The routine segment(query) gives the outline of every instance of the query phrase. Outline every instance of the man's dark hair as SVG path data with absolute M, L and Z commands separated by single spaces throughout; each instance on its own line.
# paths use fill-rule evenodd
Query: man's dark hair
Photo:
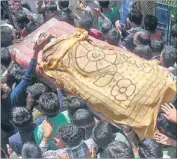
M 93 128 L 92 133 L 92 137 L 94 141 L 98 146 L 99 147 L 104 148 L 109 144 L 112 142 L 115 137 L 113 133 L 113 131 L 111 125 L 107 122 L 101 122 L 99 123 Z
M 145 29 L 151 32 L 155 32 L 156 29 L 158 24 L 158 21 L 156 17 L 152 15 L 147 15 L 144 17 L 144 21 Z
M 101 8 L 109 8 L 109 6 L 110 2 L 108 1 L 99 1 L 99 4 Z
M 6 47 L 2 47 L 1 50 L 1 64 L 5 66 L 6 67 L 8 67 L 11 61 L 11 57 L 9 51 Z M 5 37 L 0 38 L 2 39 Z
M 141 25 L 143 16 L 141 12 L 137 10 L 132 10 L 128 13 L 128 17 L 130 21 L 131 22 L 135 23 L 137 25 Z
M 21 30 L 22 29 L 25 27 L 26 27 L 26 25 L 30 22 L 29 19 L 28 19 L 26 14 L 22 12 L 21 12 L 16 16 L 16 20 Z
M 73 116 L 73 123 L 78 126 L 85 126 L 89 124 L 92 124 L 94 122 L 94 118 L 93 114 L 89 111 L 85 109 L 78 109 L 74 115 Z
M 71 123 L 65 123 L 67 124 L 62 124 L 60 128 L 59 129 L 58 133 L 56 135 L 57 138 L 61 137 L 61 138 L 67 146 L 72 147 L 78 146 L 81 142 L 83 139 L 83 135 L 82 131 L 78 126 L 74 125 Z
M 146 60 L 150 60 L 152 58 L 151 51 L 150 47 L 149 46 L 141 45 L 137 45 L 134 49 L 134 51 L 133 52 L 140 57 L 146 59 Z
M 147 139 L 143 139 L 139 144 L 139 154 L 140 158 L 162 158 L 163 156 L 163 155 L 160 145 L 153 139 L 145 138 Z
M 113 28 L 109 31 L 108 31 L 107 35 L 106 33 L 107 41 L 109 44 L 117 46 L 119 44 L 120 38 L 121 37 L 119 31 L 118 31 L 114 28 Z
M 138 41 L 139 39 L 140 44 L 143 45 L 150 45 L 150 34 L 146 31 L 141 31 L 140 35 L 139 33 L 137 39 Z
M 2 38 L 1 39 L 1 47 L 7 47 L 13 44 L 12 40 L 13 42 L 13 37 L 11 28 L 7 26 L 1 26 L 1 37 L 4 37 Z
M 33 122 L 32 115 L 32 113 L 25 107 L 14 107 L 12 111 L 12 121 L 15 126 L 20 128 L 22 127 L 26 127 Z
M 177 24 L 174 24 L 171 29 L 171 35 L 175 38 L 177 38 Z
M 81 18 L 79 21 L 79 27 L 85 29 L 86 31 L 90 31 L 90 30 L 92 26 L 92 18 L 90 17 L 84 16 L 86 17 Z
M 22 148 L 22 152 L 21 155 L 22 153 L 22 158 L 32 158 L 30 159 L 35 158 L 42 158 L 42 153 L 40 148 L 36 143 L 32 142 L 28 142 L 24 143 L 24 144 Z
M 25 68 L 24 70 L 18 63 L 11 63 L 9 67 L 8 68 L 8 77 L 7 75 L 8 79 L 8 83 L 15 83 L 15 82 L 19 83 L 22 79 L 25 72 Z
M 59 103 L 57 97 L 57 95 L 53 93 L 49 92 L 46 92 L 42 94 L 39 99 L 39 104 L 41 108 L 41 109 L 44 114 L 45 115 L 49 117 L 53 117 L 57 115 L 59 111 Z
M 71 116 L 73 116 L 76 112 L 78 109 L 85 109 L 86 107 L 84 100 L 82 98 L 78 96 L 68 96 L 67 99 L 66 97 L 64 102 L 67 103 L 68 107 L 67 108 Z
M 61 10 L 64 8 L 68 8 L 69 6 L 69 1 L 63 0 L 62 1 L 58 1 L 58 5 Z
M 33 31 L 37 29 L 37 27 L 35 23 L 31 21 L 26 25 L 26 29 L 29 34 L 33 32 Z
M 152 40 L 150 45 L 150 49 L 151 47 L 152 52 L 155 52 L 160 54 L 163 49 L 164 45 L 163 41 L 159 39 L 155 39 L 157 40 Z
M 132 147 L 130 147 L 124 143 L 120 141 L 114 141 L 108 145 L 104 151 L 105 151 L 108 156 L 108 158 L 123 158 L 121 159 L 128 158 L 134 158 L 134 154 L 131 148 Z
M 174 65 L 177 60 L 177 51 L 173 46 L 167 45 L 166 45 L 162 51 L 162 55 L 164 66 L 164 67 L 168 67 L 167 68 Z
M 56 1 L 49 3 L 45 6 L 45 10 L 48 11 L 57 11 L 57 6 L 55 2 Z
M 175 140 L 176 140 L 177 136 L 176 138 L 176 131 L 177 133 L 176 128 L 176 124 L 169 121 L 168 120 L 164 115 L 164 113 L 159 113 L 158 117 L 157 118 L 157 127 L 160 132 L 161 133 Z
M 112 23 L 108 20 L 104 20 L 102 24 L 101 25 L 101 32 L 104 34 L 108 33 L 108 31 L 110 31 L 113 27 Z
M 44 84 L 40 83 L 36 83 L 31 86 L 28 86 L 27 89 L 27 93 L 30 93 L 34 99 L 38 99 L 45 91 L 46 93 L 46 86 Z

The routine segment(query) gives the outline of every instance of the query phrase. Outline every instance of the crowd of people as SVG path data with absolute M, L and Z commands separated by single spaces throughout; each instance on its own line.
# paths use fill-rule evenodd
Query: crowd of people
M 70 8 L 69 1 L 61 1 L 38 0 L 36 6 L 38 13 L 33 13 L 28 6 L 22 5 L 20 0 L 8 0 L 8 10 L 2 8 L 1 13 L 1 18 L 3 22 L 1 25 L 1 121 L 1 158 L 60 158 L 64 159 L 73 158 L 176 158 L 177 142 L 177 133 L 176 129 L 177 123 L 177 102 L 176 98 L 170 103 L 163 103 L 159 112 L 156 123 L 158 131 L 155 133 L 154 138 L 145 138 L 141 141 L 130 126 L 115 125 L 102 118 L 98 117 L 81 97 L 68 94 L 64 88 L 63 83 L 56 83 L 55 89 L 50 87 L 39 80 L 35 72 L 39 52 L 44 48 L 49 37 L 44 38 L 41 42 L 34 45 L 32 58 L 26 69 L 22 68 L 16 61 L 16 56 L 10 53 L 8 47 L 18 41 L 24 38 L 47 21 L 54 17 L 59 20 L 66 22 L 76 27 L 82 28 L 88 31 L 89 35 L 100 40 L 129 51 L 144 59 L 154 61 L 172 76 L 176 82 L 177 58 L 177 50 L 176 46 L 166 45 L 163 39 L 163 34 L 157 29 L 158 19 L 152 15 L 143 16 L 141 12 L 135 9 L 133 5 L 128 14 L 125 23 L 120 23 L 121 19 L 119 11 L 120 6 L 114 6 L 110 7 L 110 1 L 86 1 L 86 3 L 79 1 L 78 7 L 75 12 Z M 171 30 L 172 37 L 177 41 L 177 23 L 172 25 Z

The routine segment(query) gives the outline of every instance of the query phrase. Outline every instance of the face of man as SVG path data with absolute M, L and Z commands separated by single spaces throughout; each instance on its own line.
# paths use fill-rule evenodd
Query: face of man
M 19 0 L 10 0 L 9 2 L 9 6 L 12 12 L 12 13 L 17 14 L 19 12 L 21 7 L 20 8 L 21 4 Z
M 6 84 L 8 83 L 3 83 L 5 84 L 1 84 L 1 85 L 2 99 L 6 99 L 9 95 L 11 91 L 10 87 Z
M 47 21 L 48 20 L 52 18 L 56 15 L 56 11 L 48 11 L 46 13 L 47 17 Z

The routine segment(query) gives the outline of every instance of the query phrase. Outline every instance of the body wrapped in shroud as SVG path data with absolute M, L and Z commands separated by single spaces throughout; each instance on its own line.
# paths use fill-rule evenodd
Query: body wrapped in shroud
M 85 30 L 77 29 L 74 35 L 65 34 L 59 37 L 51 44 L 47 46 L 43 52 L 41 60 L 39 62 L 40 67 L 46 75 L 55 79 L 58 81 L 62 80 L 66 89 L 73 92 L 77 93 L 91 104 L 92 108 L 96 111 L 101 113 L 109 120 L 115 123 L 125 124 L 133 127 L 135 131 L 141 139 L 145 137 L 153 137 L 156 127 L 156 120 L 161 104 L 165 102 L 171 102 L 176 93 L 176 86 L 170 75 L 154 62 L 144 60 L 125 50 L 103 43 L 97 43 L 87 39 L 88 34 Z

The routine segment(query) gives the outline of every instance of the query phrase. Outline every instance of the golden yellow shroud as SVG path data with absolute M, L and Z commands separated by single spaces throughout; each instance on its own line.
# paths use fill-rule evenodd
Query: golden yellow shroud
M 104 43 L 94 43 L 87 39 L 88 34 L 85 30 L 77 29 L 74 35 L 68 35 L 66 34 L 57 38 L 55 42 L 46 48 L 43 52 L 42 59 L 39 64 L 45 74 L 57 80 L 57 81 L 62 80 L 67 90 L 70 91 L 78 92 L 80 96 L 89 102 L 94 110 L 101 113 L 109 120 L 113 122 L 132 126 L 141 139 L 145 137 L 153 137 L 156 127 L 156 118 L 161 104 L 165 102 L 171 102 L 176 93 L 176 86 L 170 75 L 154 62 L 144 60 L 139 58 L 130 52 Z

